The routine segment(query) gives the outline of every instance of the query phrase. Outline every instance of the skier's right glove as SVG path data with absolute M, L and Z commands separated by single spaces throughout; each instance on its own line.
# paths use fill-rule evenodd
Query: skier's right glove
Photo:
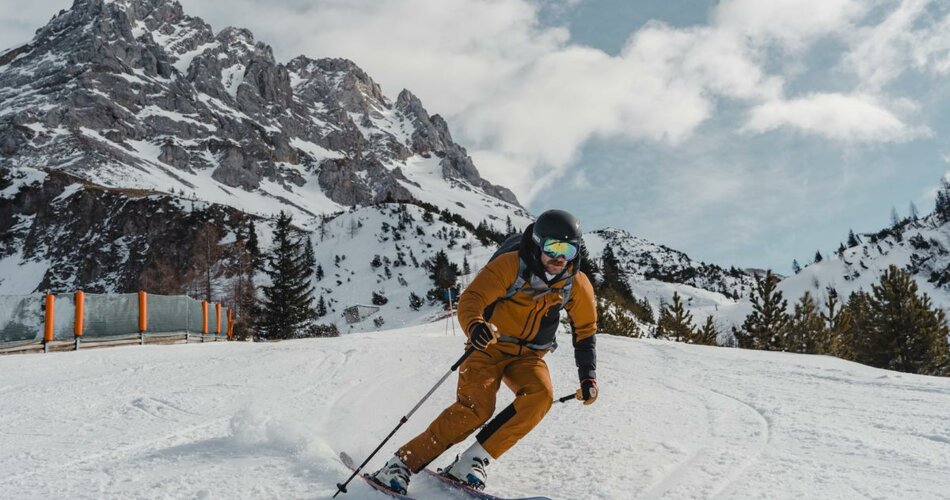
M 485 351 L 488 346 L 497 342 L 497 335 L 489 325 L 484 322 L 478 322 L 473 324 L 469 330 L 469 340 L 471 345 L 476 349 L 480 351 Z
M 582 400 L 586 406 L 594 403 L 598 396 L 598 389 L 596 380 L 592 378 L 588 378 L 581 381 L 580 384 L 581 388 L 577 391 L 576 395 L 577 399 Z

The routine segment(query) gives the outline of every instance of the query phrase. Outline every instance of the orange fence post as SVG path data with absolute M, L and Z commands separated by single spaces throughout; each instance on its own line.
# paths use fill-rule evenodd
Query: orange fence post
M 209 324 L 208 311 L 208 301 L 202 301 L 201 306 L 202 304 L 203 323 L 202 330 L 202 334 L 205 335 L 208 333 L 209 329 L 208 324 Z
M 221 330 L 221 321 L 222 317 L 221 313 L 222 309 L 222 305 L 220 303 L 216 303 L 215 307 L 216 313 L 216 334 L 220 336 Z
M 84 329 L 84 293 L 82 290 L 75 292 L 74 296 L 75 308 L 74 333 L 75 337 L 82 337 Z
M 141 334 L 147 331 L 147 293 L 144 291 L 138 291 L 139 303 L 139 330 Z
M 47 294 L 45 300 L 45 321 L 44 342 L 51 342 L 54 338 L 54 310 L 55 296 L 52 294 Z
M 229 341 L 233 339 L 233 310 L 230 308 L 228 308 L 227 317 L 228 323 L 227 330 L 227 337 Z

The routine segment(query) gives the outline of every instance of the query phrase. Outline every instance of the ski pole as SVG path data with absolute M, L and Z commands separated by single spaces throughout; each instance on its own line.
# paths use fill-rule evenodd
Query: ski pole
M 570 400 L 576 399 L 577 398 L 576 393 L 572 393 L 556 400 L 553 402 L 560 403 L 564 403 Z
M 468 348 L 465 352 L 440 379 L 411 410 L 410 412 L 401 418 L 399 423 L 389 434 L 352 474 L 346 482 L 337 484 L 338 490 L 333 496 L 334 499 L 340 492 L 347 493 L 346 485 L 359 474 L 362 469 L 388 441 L 408 420 L 451 374 L 458 369 L 465 359 L 471 355 L 475 350 L 474 348 Z

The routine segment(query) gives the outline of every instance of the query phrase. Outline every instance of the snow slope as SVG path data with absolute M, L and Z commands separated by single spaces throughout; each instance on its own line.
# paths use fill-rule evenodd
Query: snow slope
M 444 324 L 435 323 L 408 329 L 267 344 L 237 343 L 129 347 L 62 353 L 0 357 L 0 415 L 0 498 L 329 498 L 348 473 L 335 456 L 344 449 L 361 461 L 462 352 L 462 338 L 444 334 Z M 490 490 L 507 495 L 546 494 L 559 499 L 602 498 L 946 498 L 950 487 L 950 380 L 883 371 L 825 357 L 738 350 L 601 336 L 599 345 L 600 401 L 587 408 L 573 401 L 553 408 L 538 429 L 490 467 Z M 412 418 L 370 465 L 376 467 L 400 444 L 421 430 L 453 397 L 454 376 Z M 575 390 L 577 376 L 569 346 L 548 357 L 557 397 Z M 426 478 L 416 478 L 411 487 L 419 498 L 452 498 Z M 384 499 L 357 480 L 343 499 Z M 503 388 L 499 408 L 512 398 Z M 434 463 L 442 466 L 451 458 L 448 453 Z

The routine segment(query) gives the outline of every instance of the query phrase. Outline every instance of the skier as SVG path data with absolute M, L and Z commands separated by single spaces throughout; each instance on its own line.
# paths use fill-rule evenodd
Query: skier
M 496 394 L 503 380 L 515 395 L 516 400 L 481 429 L 472 445 L 442 472 L 453 480 L 480 490 L 485 488 L 489 463 L 500 457 L 538 424 L 552 405 L 553 393 L 551 378 L 543 356 L 556 348 L 555 336 L 562 307 L 566 309 L 571 321 L 575 359 L 580 381 L 577 397 L 589 405 L 597 399 L 595 340 L 596 324 L 595 296 L 589 278 L 579 270 L 580 223 L 569 213 L 559 209 L 543 212 L 521 235 L 509 239 L 462 293 L 458 305 L 458 319 L 468 338 L 468 345 L 476 351 L 460 365 L 456 402 L 447 408 L 419 435 L 401 447 L 387 463 L 370 477 L 384 487 L 405 495 L 412 473 L 417 473 L 452 446 L 462 441 L 488 421 L 494 413 Z

